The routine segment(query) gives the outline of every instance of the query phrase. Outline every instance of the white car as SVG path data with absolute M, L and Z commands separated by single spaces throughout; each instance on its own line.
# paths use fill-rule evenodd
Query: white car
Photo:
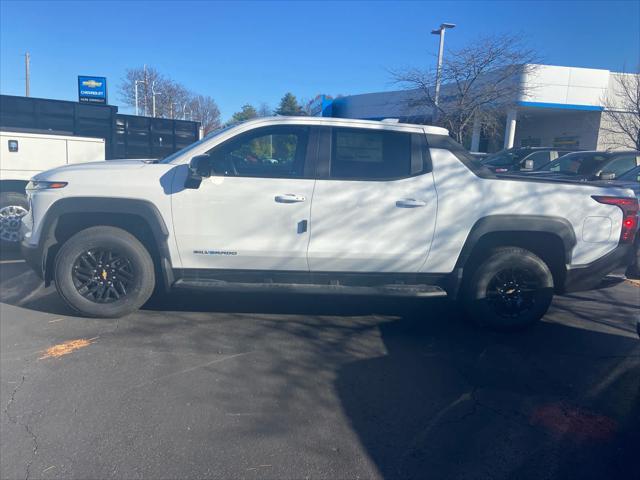
M 71 165 L 36 175 L 29 185 L 30 213 L 23 218 L 23 253 L 45 282 L 54 282 L 61 297 L 82 315 L 111 317 L 127 314 L 145 303 L 155 289 L 186 287 L 422 296 L 447 296 L 461 300 L 477 323 L 496 328 L 515 329 L 531 325 L 545 314 L 554 292 L 591 288 L 606 274 L 628 260 L 635 230 L 628 225 L 639 206 L 631 190 L 526 178 L 497 178 L 481 166 L 441 128 L 407 124 L 313 117 L 279 117 L 256 119 L 219 131 L 160 162 L 130 161 Z

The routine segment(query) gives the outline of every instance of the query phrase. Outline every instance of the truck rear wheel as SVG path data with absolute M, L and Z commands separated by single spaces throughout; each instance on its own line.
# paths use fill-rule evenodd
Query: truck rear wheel
M 516 247 L 502 247 L 491 251 L 487 257 L 473 272 L 464 292 L 464 302 L 466 313 L 478 325 L 498 330 L 509 331 L 519 330 L 529 327 L 539 321 L 546 313 L 552 300 L 554 287 L 552 274 L 544 261 L 528 250 Z
M 28 213 L 29 206 L 27 198 L 24 193 L 16 192 L 2 192 L 0 195 L 0 241 L 3 248 L 7 247 L 9 248 L 18 246 L 20 241 L 20 230 L 21 218 Z
M 95 317 L 120 317 L 137 310 L 149 299 L 154 289 L 155 282 L 154 265 L 149 253 L 138 239 L 123 229 L 104 226 L 98 226 L 83 230 L 73 236 L 63 244 L 55 259 L 54 276 L 57 291 L 69 306 L 84 316 Z

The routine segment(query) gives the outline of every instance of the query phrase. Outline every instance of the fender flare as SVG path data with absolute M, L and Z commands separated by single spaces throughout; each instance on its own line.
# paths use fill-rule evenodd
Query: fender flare
M 50 248 L 56 244 L 55 232 L 60 218 L 64 215 L 78 213 L 126 214 L 141 217 L 149 227 L 159 254 L 159 266 L 167 289 L 174 282 L 168 244 L 169 231 L 161 214 L 155 205 L 147 200 L 123 198 L 99 197 L 70 197 L 58 200 L 50 206 L 42 220 L 42 229 L 39 239 L 38 248 L 41 258 L 42 276 L 47 286 L 51 280 L 51 275 L 46 273 L 51 262 L 47 258 Z
M 463 247 L 455 268 L 463 267 L 481 238 L 488 234 L 503 232 L 525 232 L 554 234 L 563 242 L 566 264 L 570 263 L 573 250 L 577 242 L 574 230 L 570 222 L 564 218 L 558 217 L 534 215 L 491 215 L 479 219 L 472 228 Z
M 457 298 L 463 279 L 464 267 L 478 244 L 486 235 L 495 233 L 520 232 L 542 233 L 556 235 L 561 240 L 564 247 L 565 263 L 570 264 L 573 250 L 577 242 L 574 230 L 569 221 L 563 218 L 559 217 L 532 215 L 489 215 L 478 220 L 471 229 L 459 256 L 453 271 L 447 276 L 446 289 L 451 298 Z

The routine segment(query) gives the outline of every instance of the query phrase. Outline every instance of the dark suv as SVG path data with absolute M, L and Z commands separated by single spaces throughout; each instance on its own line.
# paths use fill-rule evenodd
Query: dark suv
M 640 164 L 640 152 L 636 151 L 586 151 L 567 154 L 538 169 L 527 166 L 532 171 L 528 175 L 544 176 L 575 181 L 610 180 L 618 178 Z
M 611 186 L 623 188 L 628 188 L 633 190 L 639 202 L 640 202 L 640 165 L 612 180 L 600 181 L 594 183 L 605 186 Z M 631 263 L 627 269 L 626 273 L 627 277 L 631 278 L 640 279 L 640 212 L 639 210 L 636 222 L 636 233 L 634 253 Z
M 534 170 L 543 167 L 558 158 L 576 150 L 569 150 L 552 147 L 522 147 L 520 148 L 513 148 L 500 151 L 490 155 L 481 160 L 482 164 L 489 168 L 496 173 L 503 173 L 517 171 L 524 167 L 525 162 L 529 160 Z

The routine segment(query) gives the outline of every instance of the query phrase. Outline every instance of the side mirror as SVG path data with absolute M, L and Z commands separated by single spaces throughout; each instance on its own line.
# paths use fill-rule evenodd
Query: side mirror
M 615 173 L 611 172 L 601 172 L 598 176 L 600 180 L 614 180 L 616 176 Z
M 522 170 L 530 171 L 534 170 L 534 161 L 530 159 L 529 160 L 525 160 Z
M 211 157 L 207 154 L 203 154 L 195 156 L 190 160 L 189 167 L 189 171 L 192 178 L 197 179 L 207 178 L 207 177 L 211 176 Z

